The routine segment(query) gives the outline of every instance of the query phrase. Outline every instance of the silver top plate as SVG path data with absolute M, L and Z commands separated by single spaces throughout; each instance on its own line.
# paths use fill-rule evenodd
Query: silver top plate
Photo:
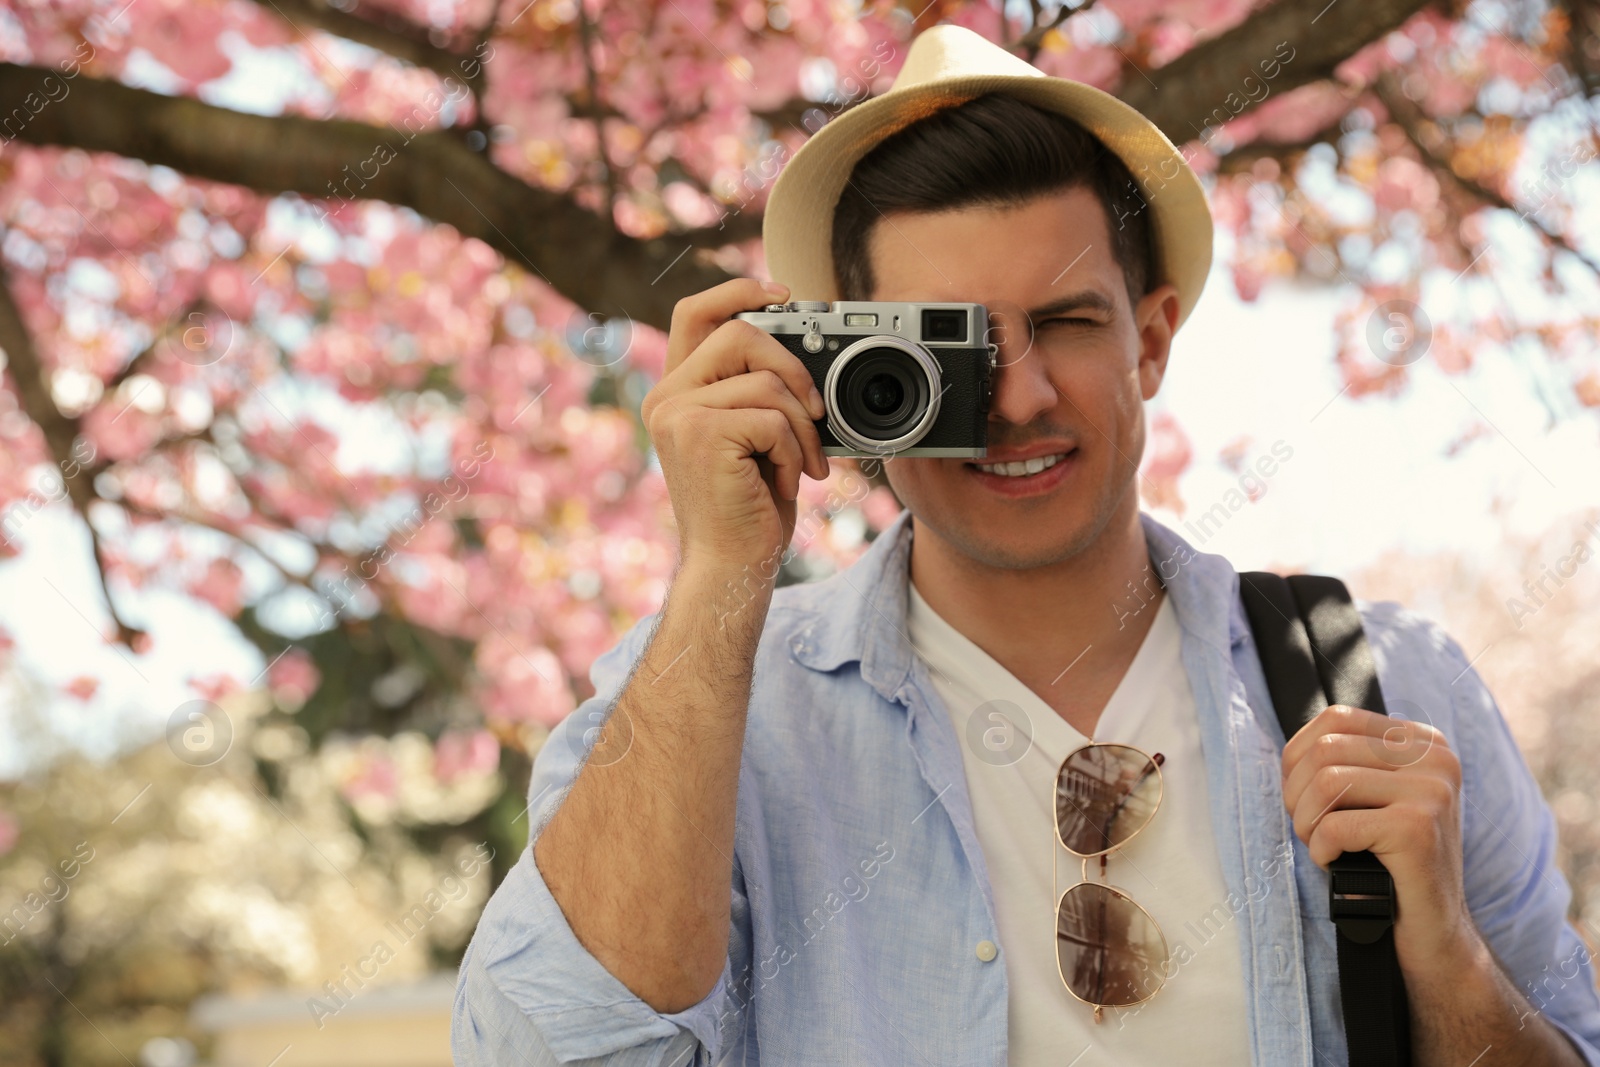
M 826 336 L 859 337 L 885 334 L 931 346 L 970 348 L 983 347 L 989 323 L 986 306 L 975 303 L 872 301 L 796 301 L 785 305 L 769 305 L 760 312 L 741 312 L 733 317 L 750 321 L 768 333 L 777 335 L 819 333 Z M 924 335 L 924 312 L 929 310 L 961 312 L 966 327 L 958 340 Z M 876 324 L 846 325 L 846 314 L 876 314 Z

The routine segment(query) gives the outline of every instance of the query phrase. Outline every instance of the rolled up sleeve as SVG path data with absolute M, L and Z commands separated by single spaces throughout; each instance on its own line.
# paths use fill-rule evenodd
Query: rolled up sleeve
M 1572 891 L 1557 864 L 1557 824 L 1493 697 L 1456 642 L 1446 638 L 1447 663 L 1455 680 L 1450 686 L 1456 735 L 1449 740 L 1463 763 L 1462 806 L 1465 887 L 1472 916 L 1489 945 L 1534 1010 L 1567 1035 L 1592 1067 L 1600 1067 L 1600 999 L 1590 950 L 1566 917 Z
M 596 692 L 553 730 L 535 758 L 529 788 L 530 842 L 486 906 L 460 965 L 452 1021 L 452 1054 L 457 1067 L 591 1063 L 707 1067 L 718 1056 L 726 1034 L 741 1022 L 742 1013 L 730 991 L 734 966 L 747 951 L 749 910 L 736 856 L 729 958 L 716 985 L 702 1001 L 678 1013 L 657 1013 L 604 967 L 577 939 L 533 859 L 533 843 L 565 797 L 598 734 L 598 727 L 648 641 L 656 615 L 637 622 L 616 646 L 597 658 L 590 671 Z

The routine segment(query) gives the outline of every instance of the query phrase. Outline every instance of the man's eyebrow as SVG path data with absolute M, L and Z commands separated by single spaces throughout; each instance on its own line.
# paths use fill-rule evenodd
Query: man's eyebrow
M 1035 321 L 1065 312 L 1086 309 L 1097 310 L 1112 314 L 1115 310 L 1115 303 L 1097 290 L 1084 290 L 1063 297 L 1027 311 L 1029 318 Z

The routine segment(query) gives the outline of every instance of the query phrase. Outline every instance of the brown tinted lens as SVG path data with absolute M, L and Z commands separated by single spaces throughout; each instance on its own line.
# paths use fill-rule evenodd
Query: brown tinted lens
M 1151 997 L 1163 982 L 1167 951 L 1163 935 L 1151 917 L 1126 895 L 1104 884 L 1090 882 L 1074 886 L 1063 896 L 1058 913 L 1058 962 L 1063 979 L 1074 995 L 1087 1003 L 1113 1006 L 1137 1003 Z
M 1056 813 L 1058 830 L 1063 846 L 1081 856 L 1093 856 L 1107 851 L 1129 839 L 1149 822 L 1161 797 L 1161 775 L 1155 763 L 1141 751 L 1124 745 L 1097 744 L 1082 747 L 1068 756 L 1059 772 L 1056 793 Z

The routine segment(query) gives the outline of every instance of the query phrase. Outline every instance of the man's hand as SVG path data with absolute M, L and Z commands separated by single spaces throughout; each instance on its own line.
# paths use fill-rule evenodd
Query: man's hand
M 1467 909 L 1463 880 L 1460 804 L 1461 764 L 1440 731 L 1425 723 L 1396 719 L 1346 705 L 1333 705 L 1321 712 L 1289 740 L 1282 755 L 1283 793 L 1297 836 L 1307 844 L 1313 860 L 1325 869 L 1341 852 L 1371 851 L 1391 873 L 1397 894 L 1396 948 L 1403 971 L 1409 972 L 1427 963 L 1459 960 L 1475 951 L 1478 936 Z
M 681 559 L 714 566 L 762 566 L 780 556 L 794 533 L 801 475 L 824 481 L 831 472 L 815 422 L 825 417 L 824 403 L 805 364 L 773 336 L 735 315 L 788 297 L 788 289 L 741 277 L 685 297 L 675 305 L 662 377 L 642 400 L 641 415 L 659 459 L 679 534 Z
M 1420 1067 L 1509 1067 L 1515 1065 L 1582 1067 L 1584 1062 L 1568 1039 L 1544 1019 L 1506 974 L 1471 918 L 1465 897 L 1460 799 L 1462 765 L 1440 731 L 1428 724 L 1391 718 L 1363 709 L 1333 704 L 1289 739 L 1282 756 L 1283 793 L 1297 836 L 1308 846 L 1312 859 L 1325 869 L 1341 852 L 1371 851 L 1393 877 L 1397 899 L 1394 938 L 1411 1012 L 1414 1062 Z

